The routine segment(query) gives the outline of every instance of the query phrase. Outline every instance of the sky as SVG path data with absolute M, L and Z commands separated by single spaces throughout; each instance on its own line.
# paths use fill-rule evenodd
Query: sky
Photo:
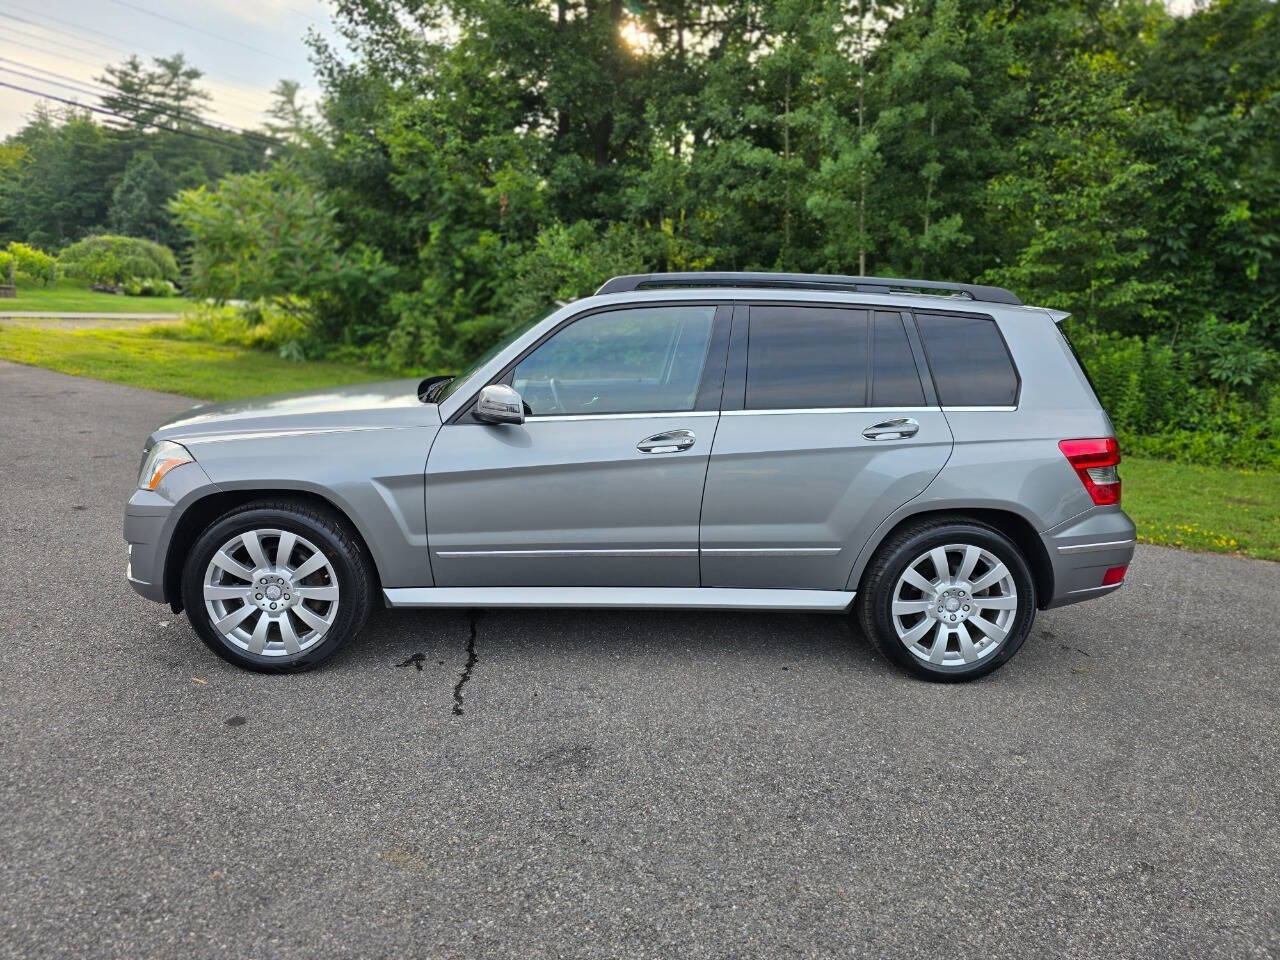
M 318 91 L 304 38 L 310 28 L 331 39 L 335 37 L 325 0 L 38 0 L 0 0 L 0 81 L 93 105 L 98 98 L 57 84 L 83 84 L 102 74 L 105 64 L 118 62 L 133 52 L 144 58 L 181 51 L 192 64 L 205 72 L 202 84 L 213 96 L 209 120 L 237 127 L 259 127 L 272 89 L 281 77 L 302 82 L 304 101 L 313 102 Z M 0 86 L 0 138 L 17 130 L 25 123 L 39 97 Z
M 304 38 L 310 28 L 331 39 L 335 37 L 325 0 L 33 0 L 0 0 L 0 81 L 89 104 L 97 103 L 97 98 L 59 84 L 92 82 L 106 64 L 119 62 L 134 52 L 145 58 L 180 51 L 205 74 L 203 85 L 213 96 L 209 120 L 237 127 L 259 127 L 272 89 L 281 77 L 302 83 L 304 101 L 313 102 L 318 93 Z M 19 130 L 34 107 L 39 96 L 0 86 L 0 138 Z M 1171 11 L 1188 14 L 1196 0 L 1165 0 Z

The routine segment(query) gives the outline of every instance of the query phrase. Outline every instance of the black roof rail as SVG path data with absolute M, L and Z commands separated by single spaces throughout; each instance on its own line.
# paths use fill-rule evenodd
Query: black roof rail
M 1022 301 L 1008 289 L 994 286 L 915 279 L 759 272 L 675 272 L 617 276 L 608 280 L 596 291 L 597 295 L 670 287 L 711 287 L 786 288 L 820 290 L 831 289 L 850 289 L 865 293 L 888 294 L 894 291 L 929 290 L 957 292 L 977 301 L 1022 305 Z

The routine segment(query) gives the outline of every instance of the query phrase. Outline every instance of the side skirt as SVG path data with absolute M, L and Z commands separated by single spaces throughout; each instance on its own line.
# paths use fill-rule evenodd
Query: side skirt
M 788 589 L 657 587 L 436 587 L 383 589 L 389 607 L 543 607 L 737 609 L 840 612 L 848 609 L 854 597 L 854 592 Z

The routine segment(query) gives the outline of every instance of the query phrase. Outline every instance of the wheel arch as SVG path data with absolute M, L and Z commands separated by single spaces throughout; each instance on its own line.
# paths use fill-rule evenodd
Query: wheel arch
M 218 518 L 229 511 L 258 500 L 271 499 L 289 499 L 332 513 L 348 524 L 361 551 L 371 578 L 374 597 L 381 593 L 381 575 L 366 538 L 365 533 L 351 515 L 332 499 L 313 490 L 273 487 L 224 490 L 210 493 L 191 503 L 178 519 L 165 550 L 163 573 L 164 598 L 176 614 L 183 611 L 181 581 L 186 555 L 202 531 Z
M 1037 606 L 1042 610 L 1054 595 L 1054 575 L 1052 563 L 1046 546 L 1031 521 L 1018 512 L 1005 508 L 982 506 L 956 506 L 924 509 L 889 518 L 876 531 L 860 552 L 850 576 L 849 583 L 860 591 L 871 560 L 884 542 L 905 526 L 924 520 L 948 519 L 960 522 L 971 521 L 991 526 L 1012 540 L 1025 557 L 1031 570 L 1037 593 Z

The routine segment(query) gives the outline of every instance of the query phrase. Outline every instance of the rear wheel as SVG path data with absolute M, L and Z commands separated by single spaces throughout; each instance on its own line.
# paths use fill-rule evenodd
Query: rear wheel
M 207 645 L 226 660 L 249 669 L 272 672 L 305 669 L 326 661 L 363 623 L 370 605 L 370 577 L 355 534 L 341 517 L 298 501 L 252 503 L 232 511 L 211 524 L 194 543 L 183 572 L 183 602 L 194 628 Z
M 1036 610 L 1035 588 L 1029 565 L 1015 544 L 994 528 L 971 521 L 932 520 L 906 527 L 881 546 L 870 564 L 857 598 L 856 613 L 863 630 L 890 659 L 919 676 L 940 681 L 968 680 L 987 674 L 1012 658 L 1027 636 Z

